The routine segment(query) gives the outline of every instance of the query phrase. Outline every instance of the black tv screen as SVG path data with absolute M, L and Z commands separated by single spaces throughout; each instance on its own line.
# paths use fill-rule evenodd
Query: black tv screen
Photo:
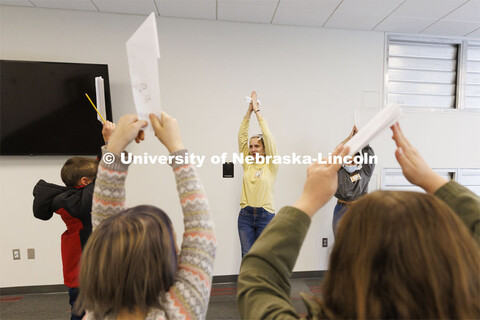
M 104 144 L 101 132 L 103 126 L 97 119 L 97 114 L 86 97 L 86 92 L 95 104 L 96 102 L 95 77 L 100 76 L 104 78 L 106 115 L 108 120 L 112 120 L 112 114 L 109 85 L 108 66 L 103 64 L 68 63 L 0 60 L 0 155 L 94 155 L 99 154 L 100 147 Z

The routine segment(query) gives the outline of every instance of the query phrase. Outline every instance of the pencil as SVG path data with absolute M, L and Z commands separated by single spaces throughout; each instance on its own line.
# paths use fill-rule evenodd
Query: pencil
M 106 122 L 105 120 L 96 107 L 86 92 L 85 94 L 86 96 L 99 116 L 100 116 L 104 123 Z

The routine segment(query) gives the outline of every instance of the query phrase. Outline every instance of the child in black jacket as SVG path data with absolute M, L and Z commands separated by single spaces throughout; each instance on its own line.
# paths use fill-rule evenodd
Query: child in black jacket
M 43 180 L 39 180 L 33 191 L 34 198 L 33 211 L 35 217 L 42 220 L 49 220 L 55 212 L 60 215 L 67 228 L 61 237 L 61 248 L 63 269 L 64 283 L 68 288 L 70 298 L 69 303 L 73 307 L 79 292 L 79 281 L 78 276 L 82 251 L 92 231 L 91 216 L 92 201 L 94 188 L 94 180 L 96 176 L 99 160 L 82 157 L 74 157 L 67 160 L 61 170 L 61 177 L 66 186 L 61 186 L 47 182 Z M 102 133 L 106 144 L 116 125 L 107 121 L 103 127 Z M 71 320 L 82 319 L 83 315 L 76 315 L 72 309 Z
M 61 246 L 63 269 L 64 283 L 69 289 L 70 303 L 72 307 L 78 294 L 79 281 L 78 278 L 81 254 L 84 247 L 92 231 L 91 218 L 91 210 L 94 185 L 93 181 L 96 176 L 98 164 L 98 160 L 79 157 L 75 157 L 67 160 L 62 169 L 62 179 L 66 185 L 66 187 L 48 183 L 43 180 L 39 181 L 34 188 L 33 192 L 34 198 L 33 208 L 34 216 L 39 219 L 48 220 L 53 216 L 53 212 L 59 214 L 66 225 L 67 229 L 61 236 Z M 81 319 L 81 315 L 76 315 L 72 312 L 72 319 Z M 68 174 L 63 173 L 67 171 L 72 173 Z

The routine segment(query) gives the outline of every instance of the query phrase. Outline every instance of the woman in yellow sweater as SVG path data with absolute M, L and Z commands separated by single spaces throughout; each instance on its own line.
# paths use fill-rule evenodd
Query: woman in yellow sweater
M 241 125 L 238 136 L 240 153 L 243 153 L 244 160 L 243 165 L 244 172 L 239 216 L 238 221 L 238 227 L 242 253 L 242 257 L 247 253 L 255 241 L 275 214 L 273 195 L 273 188 L 279 164 L 272 164 L 272 159 L 264 156 L 277 156 L 277 151 L 276 144 L 265 119 L 263 117 L 258 106 L 257 95 L 254 90 L 251 95 L 251 102 Z M 256 115 L 262 134 L 254 136 L 248 139 L 248 132 L 251 113 Z M 247 156 L 251 156 L 256 157 L 252 164 L 245 161 Z

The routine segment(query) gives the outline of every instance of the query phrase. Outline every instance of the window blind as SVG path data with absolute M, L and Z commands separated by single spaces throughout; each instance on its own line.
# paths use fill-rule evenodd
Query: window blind
M 451 108 L 455 108 L 458 44 L 450 44 L 422 42 L 423 43 L 390 39 L 388 49 L 388 70 L 387 103 L 395 103 L 401 106 L 422 107 Z

